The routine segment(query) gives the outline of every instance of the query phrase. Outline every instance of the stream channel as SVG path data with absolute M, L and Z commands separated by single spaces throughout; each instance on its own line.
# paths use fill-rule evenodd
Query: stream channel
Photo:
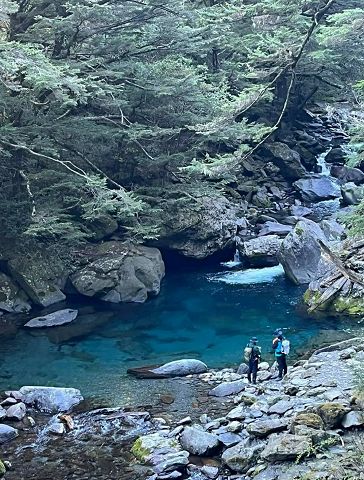
M 181 358 L 199 358 L 211 368 L 235 367 L 241 362 L 243 348 L 252 335 L 259 338 L 264 360 L 272 361 L 270 347 L 273 331 L 278 327 L 282 327 L 291 341 L 292 355 L 303 354 L 328 342 L 346 337 L 361 326 L 355 321 L 342 318 L 308 316 L 301 304 L 304 289 L 294 286 L 286 279 L 280 266 L 256 270 L 232 270 L 217 262 L 167 264 L 167 275 L 163 282 L 160 295 L 143 304 L 114 305 L 102 303 L 91 305 L 78 300 L 67 305 L 79 309 L 79 315 L 73 323 L 59 327 L 40 329 L 10 328 L 0 341 L 0 390 L 15 389 L 24 385 L 66 386 L 79 388 L 85 397 L 109 406 L 135 406 L 155 403 L 160 394 L 171 389 L 171 380 L 139 380 L 126 375 L 127 368 L 145 365 L 154 365 Z

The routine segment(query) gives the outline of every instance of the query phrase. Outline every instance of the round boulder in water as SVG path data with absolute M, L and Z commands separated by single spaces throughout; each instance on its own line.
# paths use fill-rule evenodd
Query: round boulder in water
M 127 372 L 140 378 L 157 378 L 180 377 L 189 375 L 196 374 L 206 373 L 208 369 L 207 365 L 200 360 L 192 359 L 183 359 L 170 362 L 158 367 L 144 367 L 129 369 Z

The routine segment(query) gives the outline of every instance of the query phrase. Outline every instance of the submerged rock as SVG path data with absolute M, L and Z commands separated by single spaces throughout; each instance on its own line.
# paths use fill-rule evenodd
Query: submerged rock
M 91 248 L 89 255 L 92 260 L 83 268 L 71 275 L 70 279 L 74 288 L 81 294 L 90 297 L 96 297 L 108 302 L 116 303 L 123 302 L 135 302 L 140 303 L 146 301 L 149 295 L 157 295 L 160 290 L 160 284 L 165 272 L 164 264 L 159 250 L 152 248 L 127 244 L 122 242 L 112 241 L 101 244 Z
M 63 309 L 43 316 L 34 318 L 25 324 L 25 327 L 34 328 L 38 328 L 58 326 L 72 322 L 78 315 L 78 310 L 70 309 Z
M 74 388 L 49 387 L 35 386 L 25 386 L 20 389 L 23 401 L 26 405 L 30 405 L 42 411 L 50 413 L 53 412 L 60 412 L 67 411 L 81 402 L 83 398 L 79 390 Z
M 283 240 L 278 257 L 283 267 L 288 278 L 297 284 L 304 284 L 316 279 L 318 274 L 318 268 L 321 257 L 321 248 L 319 242 L 327 243 L 327 239 L 319 225 L 312 221 L 307 219 L 302 219 L 297 224 L 292 232 Z
M 183 449 L 194 455 L 208 455 L 216 451 L 220 444 L 220 442 L 217 436 L 200 429 L 192 426 L 193 427 L 186 427 L 183 432 L 180 438 L 180 442 Z

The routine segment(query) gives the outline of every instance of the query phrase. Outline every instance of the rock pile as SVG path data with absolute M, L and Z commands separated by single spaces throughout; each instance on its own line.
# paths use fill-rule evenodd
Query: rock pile
M 291 479 L 296 478 L 298 463 L 301 473 L 310 472 L 315 475 L 323 469 L 322 452 L 330 459 L 331 464 L 324 476 L 315 476 L 308 478 L 339 478 L 329 475 L 340 463 L 350 449 L 350 429 L 364 427 L 363 403 L 354 396 L 353 370 L 364 355 L 363 339 L 358 338 L 318 351 L 306 361 L 300 361 L 292 368 L 282 383 L 273 378 L 261 381 L 275 374 L 270 369 L 261 371 L 258 386 L 249 385 L 242 376 L 229 369 L 218 372 L 210 372 L 200 375 L 200 379 L 214 386 L 210 393 L 222 395 L 225 401 L 229 401 L 235 405 L 226 416 L 212 419 L 203 414 L 198 421 L 187 425 L 178 423 L 140 437 L 133 446 L 133 450 L 139 461 L 151 467 L 151 480 L 182 478 L 206 480 L 214 478 L 222 480 L 226 478 L 266 480 Z M 193 462 L 194 455 L 200 457 L 199 463 Z M 204 461 L 212 456 L 214 460 Z

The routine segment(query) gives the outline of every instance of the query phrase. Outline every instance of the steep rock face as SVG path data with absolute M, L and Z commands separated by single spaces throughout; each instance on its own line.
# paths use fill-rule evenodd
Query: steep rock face
M 90 297 L 96 297 L 108 302 L 116 303 L 123 302 L 143 302 L 151 295 L 157 295 L 160 290 L 160 283 L 165 273 L 164 264 L 158 249 L 141 246 L 132 246 L 123 242 L 112 241 L 101 244 L 89 249 L 88 253 L 89 263 L 69 276 L 73 286 L 78 293 Z
M 234 237 L 237 227 L 237 222 L 244 212 L 242 205 L 230 202 L 224 197 L 204 197 L 199 198 L 195 209 L 173 205 L 164 211 L 165 219 L 163 223 L 159 239 L 153 242 L 154 246 L 176 250 L 187 257 L 198 258 L 204 258 L 222 249 L 230 243 Z
M 16 313 L 29 311 L 31 308 L 27 295 L 13 282 L 11 278 L 4 274 L 0 272 L 0 310 Z
M 21 287 L 35 304 L 45 307 L 61 301 L 66 298 L 61 289 L 68 274 L 67 269 L 63 263 L 53 255 L 43 249 L 37 249 L 25 254 L 14 248 L 11 258 L 8 259 L 7 264 L 10 275 Z
M 283 240 L 278 258 L 284 269 L 287 276 L 296 284 L 304 284 L 318 278 L 318 268 L 321 257 L 321 249 L 319 244 L 319 240 L 327 244 L 326 238 L 319 225 L 314 222 L 307 219 L 299 221 L 292 232 Z

